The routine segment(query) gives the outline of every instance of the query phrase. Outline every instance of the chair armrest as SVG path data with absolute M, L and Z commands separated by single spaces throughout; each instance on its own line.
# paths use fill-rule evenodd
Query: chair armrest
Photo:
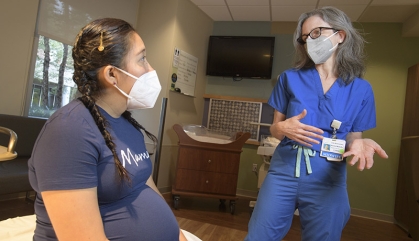
M 0 161 L 5 161 L 13 159 L 17 157 L 17 152 L 16 154 L 15 149 L 17 142 L 17 134 L 12 130 L 8 128 L 2 127 L 0 127 L 0 133 L 2 133 L 10 136 L 10 138 L 8 146 L 6 152 L 2 153 L 0 153 Z

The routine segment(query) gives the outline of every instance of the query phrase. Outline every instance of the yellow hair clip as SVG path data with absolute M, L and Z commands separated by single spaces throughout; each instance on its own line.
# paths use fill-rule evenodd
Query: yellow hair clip
M 101 32 L 100 40 L 100 44 L 98 48 L 96 48 L 100 51 L 103 51 L 104 50 L 103 41 L 103 32 Z

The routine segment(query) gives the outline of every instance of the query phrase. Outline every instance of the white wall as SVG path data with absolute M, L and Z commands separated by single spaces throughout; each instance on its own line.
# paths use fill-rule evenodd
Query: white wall
M 178 123 L 187 123 L 200 124 L 202 120 L 204 104 L 204 100 L 202 97 L 205 91 L 206 78 L 205 76 L 206 54 L 209 36 L 211 35 L 213 26 L 213 21 L 199 9 L 188 0 L 141 0 L 138 21 L 137 25 L 138 31 L 144 42 L 147 50 L 147 58 L 150 63 L 157 71 L 162 87 L 161 93 L 155 107 L 149 110 L 143 110 L 135 112 L 134 117 L 148 130 L 157 136 L 161 110 L 162 97 L 167 98 L 166 120 L 164 124 L 164 129 L 159 172 L 159 177 L 157 185 L 161 191 L 169 190 L 174 177 L 174 169 L 177 157 L 177 145 L 178 139 L 172 128 L 173 124 Z M 187 52 L 192 55 L 198 58 L 198 67 L 195 90 L 195 94 L 196 98 L 186 96 L 170 91 L 172 68 L 173 53 L 175 47 Z
M 34 40 L 34 36 L 39 0 L 14 0 L 12 1 L 0 1 L 0 9 L 2 9 L 0 16 L 1 29 L 2 33 L 0 48 L 0 100 L 0 114 L 23 115 L 24 107 L 26 97 L 27 83 L 31 57 L 31 53 Z

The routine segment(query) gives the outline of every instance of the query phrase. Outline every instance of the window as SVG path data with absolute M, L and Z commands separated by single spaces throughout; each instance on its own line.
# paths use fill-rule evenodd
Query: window
M 36 54 L 36 60 L 32 86 L 32 91 L 28 116 L 39 117 L 43 117 L 47 118 L 59 108 L 65 105 L 76 97 L 77 88 L 72 79 L 73 67 L 73 60 L 71 57 L 71 46 L 48 38 L 44 36 L 39 36 L 38 46 Z
M 139 8 L 139 0 L 101 0 L 99 5 L 96 1 L 66 0 L 40 0 L 36 31 L 37 49 L 34 53 L 33 60 L 33 68 L 29 80 L 29 91 L 26 106 L 26 111 L 28 111 L 28 116 L 47 118 L 59 108 L 70 102 L 77 94 L 77 89 L 75 84 L 72 79 L 73 69 L 73 61 L 71 55 L 71 50 L 74 39 L 77 34 L 82 27 L 94 19 L 105 17 L 110 17 L 123 19 L 130 23 L 135 29 L 137 18 L 137 12 Z

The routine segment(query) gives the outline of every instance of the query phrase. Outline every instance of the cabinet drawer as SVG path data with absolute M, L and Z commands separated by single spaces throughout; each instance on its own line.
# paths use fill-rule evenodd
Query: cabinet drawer
M 236 195 L 237 181 L 238 176 L 234 174 L 208 172 L 192 170 L 182 169 L 177 169 L 175 184 L 177 190 L 190 191 L 195 192 L 208 193 L 230 195 Z
M 240 153 L 235 152 L 219 151 L 215 151 L 196 148 L 192 148 L 181 147 L 179 150 L 178 160 L 177 164 L 177 168 L 196 170 L 215 172 L 228 173 L 237 174 L 239 166 L 240 158 Z

